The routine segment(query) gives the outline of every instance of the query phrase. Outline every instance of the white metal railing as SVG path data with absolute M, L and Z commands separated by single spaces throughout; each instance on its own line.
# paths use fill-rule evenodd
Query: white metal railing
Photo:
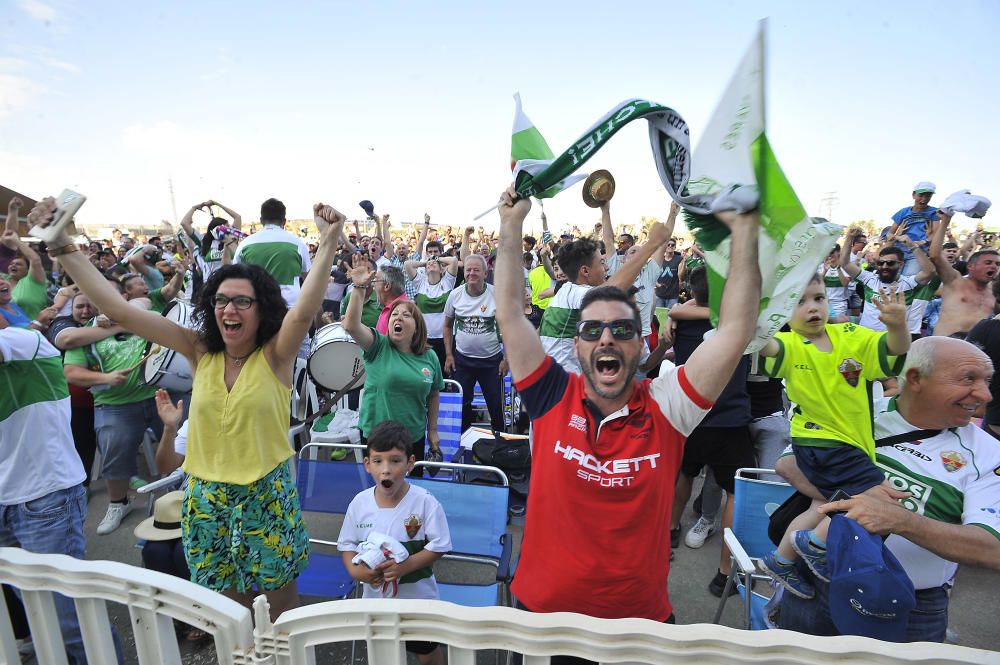
M 798 664 L 835 665 L 857 664 L 997 665 L 1000 653 L 932 643 L 897 644 L 856 637 L 818 637 L 778 630 L 747 631 L 707 624 L 673 626 L 640 619 L 603 620 L 570 613 L 534 614 L 510 608 L 472 608 L 437 601 L 345 600 L 310 605 L 287 611 L 273 623 L 269 620 L 266 599 L 259 596 L 253 605 L 257 628 L 251 629 L 250 611 L 220 595 L 180 579 L 114 562 L 77 560 L 61 555 L 36 555 L 12 548 L 0 548 L 0 581 L 23 590 L 40 664 L 62 663 L 62 656 L 51 593 L 57 591 L 75 599 L 90 663 L 115 663 L 105 600 L 127 605 L 141 665 L 180 664 L 180 659 L 170 617 L 198 627 L 214 636 L 219 663 L 230 665 L 314 665 L 316 646 L 365 640 L 370 664 L 405 665 L 404 640 L 434 641 L 447 645 L 450 665 L 474 665 L 477 651 L 498 649 L 523 653 L 525 665 L 548 665 L 550 655 L 565 654 L 611 663 L 671 663 L 721 665 Z M 6 607 L 0 602 L 0 665 L 19 664 Z

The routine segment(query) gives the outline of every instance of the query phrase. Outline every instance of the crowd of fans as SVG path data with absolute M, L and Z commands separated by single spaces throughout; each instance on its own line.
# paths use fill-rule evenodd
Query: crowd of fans
M 933 605 L 934 619 L 872 634 L 889 639 L 945 639 L 948 591 L 959 563 L 1000 567 L 1000 520 L 995 509 L 1000 496 L 1000 410 L 990 402 L 992 365 L 1000 360 L 996 289 L 1000 258 L 991 235 L 978 231 L 953 238 L 949 214 L 929 206 L 935 187 L 923 181 L 877 239 L 851 227 L 809 283 L 789 326 L 761 352 L 759 363 L 744 355 L 759 300 L 755 214 L 719 213 L 734 237 L 729 274 L 714 335 L 709 313 L 709 287 L 701 249 L 672 234 L 678 209 L 636 234 L 612 223 L 609 201 L 601 203 L 602 220 L 587 234 L 575 226 L 555 237 L 543 212 L 541 238 L 522 234 L 530 202 L 503 193 L 500 229 L 433 227 L 427 214 L 418 233 L 397 232 L 387 215 L 354 222 L 324 203 L 313 207 L 319 240 L 310 244 L 285 230 L 285 205 L 273 198 L 261 204 L 261 230 L 246 235 L 240 213 L 212 200 L 193 205 L 172 236 L 30 243 L 17 234 L 20 201 L 11 201 L 0 253 L 0 366 L 23 391 L 31 378 L 13 373 L 35 364 L 51 393 L 6 398 L 0 506 L 73 505 L 51 529 L 77 536 L 45 543 L 4 516 L 0 543 L 83 556 L 82 517 L 97 451 L 110 503 L 96 534 L 116 531 L 131 510 L 129 491 L 142 482 L 136 456 L 147 427 L 160 438 L 156 459 L 161 474 L 183 465 L 190 481 L 182 498 L 173 496 L 181 527 L 165 550 L 154 533 L 147 563 L 249 603 L 253 587 L 268 594 L 274 616 L 298 602 L 294 580 L 308 560 L 308 539 L 290 474 L 286 433 L 293 364 L 310 353 L 310 333 L 340 324 L 362 348 L 367 373 L 359 424 L 376 490 L 341 543 L 349 570 L 370 589 L 391 584 L 400 597 L 435 597 L 434 585 L 406 587 L 449 547 L 448 531 L 432 500 L 404 481 L 417 459 L 441 460 L 436 415 L 444 377 L 463 386 L 463 430 L 473 423 L 473 387 L 480 386 L 494 431 L 504 431 L 503 378 L 510 371 L 532 429 L 534 452 L 523 549 L 514 591 L 523 609 L 674 621 L 666 577 L 681 540 L 694 549 L 732 519 L 735 470 L 741 467 L 775 468 L 813 502 L 792 524 L 764 567 L 796 603 L 782 615 L 787 626 L 821 634 L 836 632 L 823 513 L 841 509 L 871 531 L 898 534 L 886 543 L 914 582 L 917 614 Z M 427 553 L 366 568 L 357 562 L 366 535 L 354 527 L 405 501 L 427 519 Z M 159 389 L 143 376 L 143 360 L 170 348 L 197 370 L 192 384 Z M 69 654 L 84 663 L 71 608 L 59 607 Z M 893 482 L 902 473 L 938 488 L 925 503 Z M 33 426 L 54 433 L 43 464 L 30 457 Z M 681 520 L 701 470 L 707 477 L 696 503 L 697 521 L 683 534 Z M 719 569 L 707 587 L 717 597 L 726 592 L 730 554 L 722 544 Z M 420 662 L 441 662 L 441 649 L 417 643 Z M 30 221 L 45 224 L 53 209 L 49 199 L 35 208 Z M 582 594 L 578 581 L 597 569 L 607 574 Z M 918 431 L 924 440 L 899 439 L 900 431 Z M 838 489 L 851 497 L 829 503 Z

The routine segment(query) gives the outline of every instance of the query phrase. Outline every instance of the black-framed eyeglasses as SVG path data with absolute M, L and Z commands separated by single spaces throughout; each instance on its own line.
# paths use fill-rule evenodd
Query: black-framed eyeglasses
M 217 309 L 223 309 L 231 303 L 238 310 L 247 310 L 258 300 L 248 296 L 238 296 L 231 298 L 217 293 L 212 299 L 213 306 Z
M 880 260 L 876 262 L 878 266 L 893 267 L 899 265 L 899 261 L 895 260 Z
M 606 328 L 610 329 L 614 339 L 620 341 L 625 341 L 633 339 L 638 334 L 634 319 L 619 319 L 608 322 L 597 320 L 585 320 L 578 322 L 576 329 L 578 335 L 582 340 L 590 342 L 599 340 L 603 334 L 603 330 Z

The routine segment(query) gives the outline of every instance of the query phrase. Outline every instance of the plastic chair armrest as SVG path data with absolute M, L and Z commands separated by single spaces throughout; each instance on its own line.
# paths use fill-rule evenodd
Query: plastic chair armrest
M 733 532 L 729 527 L 724 530 L 724 540 L 730 551 L 732 560 L 742 573 L 752 573 L 756 572 L 756 567 L 751 558 L 746 552 Z

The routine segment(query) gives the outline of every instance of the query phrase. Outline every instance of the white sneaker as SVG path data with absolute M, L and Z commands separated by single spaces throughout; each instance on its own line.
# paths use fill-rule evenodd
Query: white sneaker
M 709 520 L 703 517 L 699 517 L 695 524 L 690 528 L 685 537 L 685 543 L 687 547 L 695 549 L 702 547 L 706 539 L 716 532 L 716 527 L 713 520 Z
M 113 502 L 109 504 L 106 514 L 96 529 L 97 535 L 105 535 L 111 533 L 119 527 L 124 517 L 131 511 L 132 507 L 131 503 L 122 504 Z

